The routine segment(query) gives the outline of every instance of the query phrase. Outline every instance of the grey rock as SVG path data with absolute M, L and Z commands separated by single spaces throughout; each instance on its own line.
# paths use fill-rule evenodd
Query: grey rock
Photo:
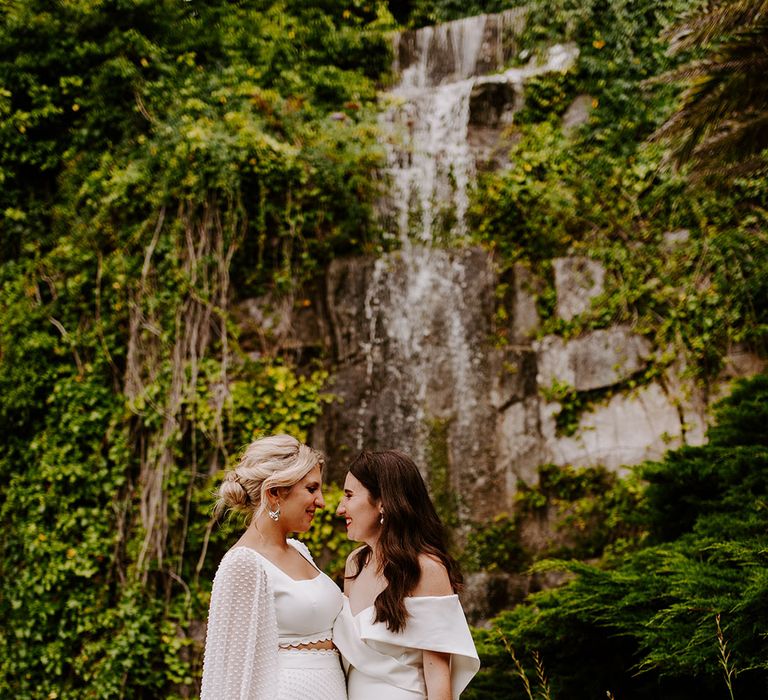
M 605 466 L 609 470 L 620 471 L 627 465 L 634 465 L 650 459 L 659 459 L 670 449 L 678 447 L 682 444 L 682 430 L 681 417 L 676 405 L 656 382 L 626 394 L 616 394 L 605 404 L 596 407 L 582 416 L 576 434 L 571 437 L 559 437 L 555 435 L 554 415 L 558 407 L 554 404 L 542 405 L 542 432 L 546 438 L 549 461 L 558 465 Z
M 527 267 L 518 263 L 513 266 L 513 297 L 511 305 L 512 319 L 512 342 L 519 342 L 528 341 L 537 332 L 540 326 L 540 319 L 536 302 L 543 289 L 543 281 L 534 275 Z
M 522 346 L 508 346 L 493 352 L 494 382 L 492 386 L 490 398 L 491 404 L 498 410 L 503 410 L 511 404 L 537 394 L 536 373 L 536 355 L 530 347 Z
M 515 107 L 516 93 L 512 84 L 505 82 L 476 82 L 472 88 L 469 99 L 469 127 L 486 127 L 494 130 L 510 124 Z
M 538 356 L 538 385 L 545 390 L 550 389 L 555 382 L 564 383 L 580 391 L 584 391 L 612 386 L 626 380 L 645 368 L 651 353 L 651 346 L 648 340 L 636 334 L 628 326 L 618 326 L 607 329 L 597 330 L 568 341 L 552 334 L 533 344 Z
M 593 108 L 592 106 L 593 98 L 591 95 L 583 94 L 575 98 L 566 110 L 562 117 L 561 126 L 563 133 L 570 136 L 575 133 L 578 128 L 587 122 Z
M 463 609 L 470 624 L 477 626 L 485 626 L 490 618 L 524 600 L 529 590 L 529 580 L 527 576 L 498 572 L 478 572 L 468 574 L 465 578 L 464 587 L 460 595 Z
M 513 83 L 502 81 L 485 82 L 475 81 L 469 97 L 469 114 L 467 128 L 467 138 L 476 166 L 480 170 L 498 170 L 508 165 L 508 154 L 513 142 L 512 137 L 504 131 L 512 123 L 514 114 L 522 105 L 522 93 L 518 93 Z
M 345 362 L 359 356 L 363 351 L 362 345 L 365 341 L 367 330 L 364 326 L 366 289 L 376 261 L 371 257 L 358 257 L 333 260 L 326 275 L 326 305 L 330 324 L 334 359 L 338 362 Z
M 538 397 L 534 395 L 507 407 L 499 414 L 496 427 L 497 443 L 497 457 L 499 469 L 503 469 L 508 503 L 508 507 L 512 507 L 512 498 L 517 491 L 518 480 L 533 486 L 538 480 L 538 467 L 546 462 L 547 456 L 546 446 L 541 432 Z
M 553 262 L 557 300 L 556 314 L 565 321 L 572 320 L 575 316 L 588 312 L 591 308 L 592 300 L 603 292 L 604 288 L 605 269 L 599 262 L 583 257 L 554 258 Z
M 241 348 L 252 357 L 257 358 L 263 355 L 273 355 L 279 352 L 291 356 L 298 362 L 318 356 L 327 344 L 327 328 L 322 311 L 322 297 L 315 289 L 306 289 L 306 296 L 299 298 L 289 295 L 268 294 L 260 297 L 244 299 L 232 309 L 232 316 L 240 331 L 239 343 Z
M 720 377 L 721 380 L 728 380 L 753 376 L 760 373 L 765 372 L 768 367 L 768 361 L 745 346 L 739 345 L 735 345 L 727 354 L 724 361 L 724 365 Z
M 675 231 L 665 232 L 662 237 L 662 247 L 668 251 L 681 246 L 688 242 L 690 237 L 690 231 L 687 229 L 680 229 Z

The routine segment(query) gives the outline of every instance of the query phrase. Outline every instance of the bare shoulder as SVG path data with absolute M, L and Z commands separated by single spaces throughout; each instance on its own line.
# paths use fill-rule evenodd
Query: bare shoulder
M 419 582 L 411 595 L 416 596 L 439 596 L 450 595 L 454 593 L 447 570 L 442 562 L 436 557 L 429 554 L 423 553 L 419 555 L 419 562 L 421 570 L 421 574 Z

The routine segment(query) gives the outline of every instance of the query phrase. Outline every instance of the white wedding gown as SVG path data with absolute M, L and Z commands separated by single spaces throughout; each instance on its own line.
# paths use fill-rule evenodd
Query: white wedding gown
M 404 630 L 399 633 L 390 632 L 384 623 L 374 623 L 375 611 L 372 605 L 353 616 L 346 595 L 342 609 L 334 625 L 333 640 L 340 652 L 347 674 L 347 688 L 349 700 L 427 700 L 423 669 L 423 654 L 424 650 L 451 653 L 451 682 L 453 699 L 457 700 L 479 668 L 480 662 L 462 609 L 457 595 L 441 596 L 407 597 L 405 603 L 409 616 Z

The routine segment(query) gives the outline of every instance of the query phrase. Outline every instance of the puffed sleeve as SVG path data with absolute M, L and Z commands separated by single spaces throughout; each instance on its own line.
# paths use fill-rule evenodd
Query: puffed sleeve
M 200 700 L 260 700 L 275 696 L 277 689 L 278 638 L 273 595 L 267 576 L 257 554 L 244 547 L 237 547 L 230 550 L 223 558 L 214 579 L 209 612 Z

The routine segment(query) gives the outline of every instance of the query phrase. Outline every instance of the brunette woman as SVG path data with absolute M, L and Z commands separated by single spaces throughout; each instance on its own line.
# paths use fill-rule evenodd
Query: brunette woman
M 456 700 L 479 668 L 479 659 L 457 593 L 462 581 L 456 562 L 447 552 L 445 533 L 417 467 L 409 457 L 397 451 L 361 452 L 350 464 L 344 487 L 344 496 L 336 512 L 345 518 L 349 538 L 365 543 L 348 557 L 345 574 L 344 605 L 334 627 L 334 642 L 340 651 L 347 671 L 348 700 Z

